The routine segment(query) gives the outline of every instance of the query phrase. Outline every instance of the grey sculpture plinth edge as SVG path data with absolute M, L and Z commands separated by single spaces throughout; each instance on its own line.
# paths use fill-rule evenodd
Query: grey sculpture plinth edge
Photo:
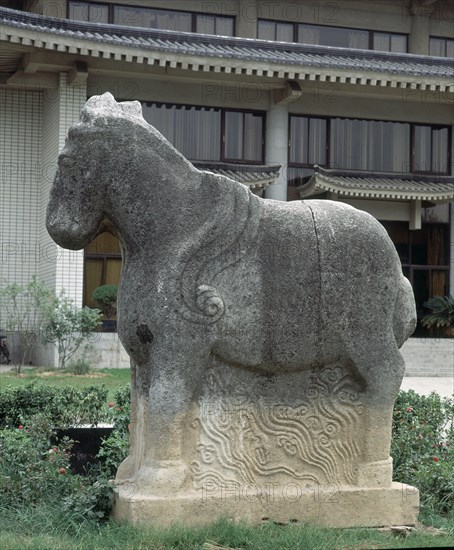
M 118 469 L 114 516 L 120 519 L 167 524 L 172 522 L 205 523 L 221 517 L 250 520 L 306 521 L 341 527 L 416 523 L 418 490 L 392 482 L 391 437 L 393 407 L 406 368 L 400 348 L 416 327 L 416 312 L 412 286 L 403 275 L 399 255 L 382 225 L 369 214 L 337 201 L 315 200 L 287 202 L 261 200 L 236 181 L 197 169 L 143 118 L 140 102 L 117 103 L 110 93 L 88 99 L 61 152 L 48 206 L 46 223 L 50 236 L 62 247 L 81 250 L 103 231 L 111 231 L 122 242 L 124 263 L 118 294 L 118 336 L 132 359 L 130 453 Z M 277 492 L 276 499 L 266 501 L 271 488 Z M 260 488 L 261 499 L 254 499 L 254 488 Z
M 406 525 L 411 526 L 416 525 L 419 511 L 419 491 L 413 487 L 405 484 L 393 482 L 389 488 L 341 488 L 337 491 L 319 494 L 313 491 L 302 492 L 292 487 L 288 487 L 283 491 L 275 490 L 272 494 L 268 492 L 259 499 L 251 487 L 247 492 L 224 491 L 208 492 L 204 494 L 191 493 L 173 498 L 156 498 L 140 495 L 130 497 L 130 486 L 124 490 L 120 487 L 115 497 L 114 518 L 136 524 L 146 524 L 165 527 L 176 522 L 189 525 L 201 525 L 221 519 L 227 519 L 235 521 L 246 521 L 256 525 L 268 520 L 280 523 L 299 522 L 334 528 L 367 527 L 377 527 L 397 525 Z

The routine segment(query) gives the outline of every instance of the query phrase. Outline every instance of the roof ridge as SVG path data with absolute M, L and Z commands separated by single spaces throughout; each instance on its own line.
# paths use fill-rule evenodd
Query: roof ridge
M 452 66 L 451 58 L 446 58 L 370 50 L 365 50 L 296 43 L 287 43 L 240 37 L 228 37 L 213 35 L 156 29 L 150 29 L 111 24 L 103 24 L 62 19 L 16 10 L 10 8 L 0 7 L 0 19 L 6 24 L 10 22 L 34 25 L 46 28 L 74 32 L 83 32 L 116 34 L 115 30 L 126 36 L 157 39 L 164 39 L 170 41 L 186 40 L 195 44 L 202 44 L 206 43 L 212 46 L 249 47 L 278 52 L 301 53 L 316 55 L 333 55 L 344 58 L 368 59 L 381 61 L 414 62 L 432 66 Z
M 322 167 L 318 165 L 314 165 L 314 173 L 326 177 L 340 177 L 364 179 L 365 178 L 384 179 L 399 180 L 403 181 L 407 180 L 431 183 L 454 183 L 454 176 L 449 174 L 424 174 L 404 172 L 400 173 L 392 172 L 383 172 L 367 170 L 361 170 L 328 168 Z

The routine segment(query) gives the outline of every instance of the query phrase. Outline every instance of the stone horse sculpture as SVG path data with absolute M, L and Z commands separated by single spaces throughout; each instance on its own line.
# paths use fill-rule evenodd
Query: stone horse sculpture
M 361 447 L 351 484 L 361 487 L 383 488 L 391 485 L 392 466 L 389 458 L 392 409 L 405 370 L 399 349 L 415 328 L 416 313 L 412 290 L 402 272 L 398 255 L 384 228 L 371 216 L 339 202 L 312 200 L 286 203 L 259 199 L 243 185 L 221 176 L 198 170 L 157 131 L 143 119 L 140 102 L 117 103 L 109 93 L 88 99 L 78 123 L 71 128 L 60 157 L 47 211 L 47 229 L 61 247 L 80 250 L 106 229 L 118 236 L 123 248 L 123 271 L 118 296 L 118 334 L 131 359 L 133 412 L 130 454 L 118 470 L 117 481 L 133 484 L 144 498 L 172 498 L 191 490 L 191 467 L 187 459 L 197 441 L 189 434 L 188 415 L 196 406 L 210 367 L 220 373 L 246 370 L 267 383 L 333 364 L 341 365 L 361 389 L 364 408 Z M 215 445 L 202 445 L 206 464 L 212 461 Z M 285 442 L 285 432 L 278 438 L 290 455 L 299 444 Z M 262 449 L 261 464 L 265 464 L 269 451 Z M 262 447 L 271 434 L 260 437 Z M 282 464 L 272 472 L 284 471 Z M 296 390 L 303 396 L 305 387 Z

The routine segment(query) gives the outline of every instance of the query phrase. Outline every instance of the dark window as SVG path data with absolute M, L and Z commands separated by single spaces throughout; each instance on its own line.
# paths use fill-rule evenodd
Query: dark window
M 261 162 L 263 159 L 263 115 L 260 113 L 254 113 L 238 111 L 224 111 L 224 133 L 223 137 L 224 145 L 224 156 L 225 160 L 256 162 Z
M 350 29 L 334 27 L 298 24 L 298 42 L 307 44 L 324 45 L 336 47 L 340 47 L 360 49 L 369 49 L 369 32 L 364 30 Z
M 161 132 L 181 153 L 191 160 L 205 160 L 218 161 L 225 160 L 256 163 L 263 162 L 263 146 L 264 114 L 260 112 L 233 111 L 216 108 L 148 103 L 144 103 L 143 108 L 144 118 Z
M 69 11 L 68 15 L 70 19 L 81 21 L 101 23 L 109 23 L 109 6 L 106 4 L 95 4 L 84 2 L 69 2 Z
M 370 49 L 374 50 L 407 53 L 407 35 L 399 33 L 393 33 L 360 29 L 355 29 L 332 26 L 315 25 L 300 23 L 292 23 L 269 20 L 259 20 L 257 35 L 259 39 L 276 41 L 293 42 L 315 45 L 321 45 L 359 49 Z
M 172 11 L 144 8 L 132 6 L 114 6 L 113 15 L 113 24 L 141 27 L 192 32 L 192 17 L 191 13 L 185 12 Z
M 216 161 L 221 160 L 221 110 L 213 108 L 191 107 L 151 103 L 144 103 L 143 108 L 143 114 L 145 119 L 154 126 L 185 156 L 192 160 L 211 160 Z
M 115 237 L 108 233 L 102 233 L 85 248 L 84 277 L 84 292 L 83 305 L 91 307 L 97 307 L 91 297 L 94 290 L 100 286 L 107 284 L 118 285 L 120 280 L 122 264 L 122 259 L 119 241 Z
M 110 23 L 127 26 L 202 33 L 229 36 L 234 36 L 234 17 L 205 14 L 199 14 L 192 12 L 149 8 L 137 6 L 107 4 L 94 4 L 86 2 L 77 2 L 69 1 L 68 18 L 76 20 L 103 23 Z
M 430 55 L 434 56 L 454 58 L 454 39 L 444 38 L 430 37 L 429 50 Z
M 323 165 L 327 165 L 327 119 L 314 118 L 310 117 L 300 117 L 294 116 L 290 126 L 290 147 L 289 162 L 297 164 L 314 165 L 314 164 Z
M 424 172 L 436 174 L 449 174 L 450 131 L 448 127 L 427 126 L 408 123 L 336 118 L 321 118 L 292 115 L 290 119 L 289 140 L 289 167 L 309 168 L 315 164 L 328 166 L 339 169 L 403 173 L 414 172 Z
M 372 41 L 373 39 L 372 48 L 373 50 L 394 52 L 399 53 L 407 53 L 407 36 L 402 34 L 378 32 L 372 31 Z
M 290 42 L 294 42 L 294 28 L 295 28 L 293 23 L 286 23 L 274 21 L 258 20 L 258 38 L 261 39 L 273 41 Z
M 449 131 L 447 127 L 437 127 L 418 125 L 414 125 L 414 144 L 413 171 L 418 172 L 439 173 L 444 174 L 448 173 L 449 143 Z
M 215 15 L 203 14 L 197 14 L 195 17 L 195 32 L 205 34 L 210 34 L 222 36 L 234 36 L 234 21 L 233 17 L 224 17 Z
M 332 166 L 345 169 L 378 171 L 387 172 L 401 172 L 408 171 L 410 156 L 410 124 L 389 122 L 335 118 L 330 120 L 330 162 Z
M 436 296 L 444 296 L 448 294 L 449 280 L 449 224 L 433 223 L 423 223 L 421 230 L 409 230 L 408 222 L 381 221 L 387 231 L 397 250 L 402 263 L 404 273 L 409 279 L 413 287 L 419 318 L 429 313 L 423 309 L 423 303 L 431 297 Z

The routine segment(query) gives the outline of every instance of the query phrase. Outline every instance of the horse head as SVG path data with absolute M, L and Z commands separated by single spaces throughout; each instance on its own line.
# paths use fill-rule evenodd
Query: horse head
M 111 225 L 112 218 L 119 218 L 117 210 L 137 197 L 148 201 L 147 214 L 153 216 L 153 210 L 159 212 L 162 202 L 159 189 L 167 188 L 161 194 L 170 195 L 168 183 L 172 170 L 177 170 L 181 173 L 196 169 L 166 141 L 161 134 L 144 120 L 140 103 L 136 101 L 118 103 L 110 93 L 94 96 L 87 101 L 81 113 L 79 122 L 70 128 L 65 145 L 58 158 L 58 167 L 50 194 L 46 223 L 49 234 L 63 248 L 78 249 L 85 247 L 102 231 Z M 139 193 L 136 187 L 145 183 L 147 193 Z M 163 183 L 161 174 L 168 174 Z

